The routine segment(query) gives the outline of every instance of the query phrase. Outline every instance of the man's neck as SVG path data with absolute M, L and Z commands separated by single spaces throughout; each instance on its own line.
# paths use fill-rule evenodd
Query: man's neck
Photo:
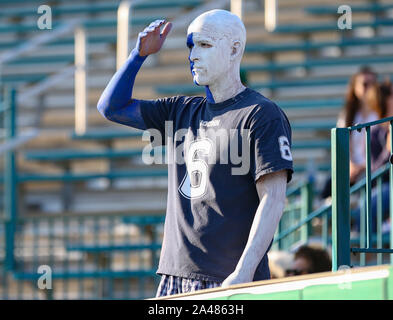
M 208 86 L 207 90 L 210 90 L 211 95 L 210 99 L 214 99 L 214 103 L 219 103 L 227 100 L 234 97 L 238 94 L 245 90 L 245 86 L 241 82 L 239 74 L 235 78 L 229 75 L 222 80 Z M 209 96 L 208 99 L 209 101 Z

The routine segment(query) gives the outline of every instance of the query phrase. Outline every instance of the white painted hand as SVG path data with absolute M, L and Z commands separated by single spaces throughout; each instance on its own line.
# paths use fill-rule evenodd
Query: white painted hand
M 140 56 L 146 56 L 158 52 L 161 48 L 166 38 L 172 27 L 172 23 L 168 22 L 165 24 L 166 21 L 164 20 L 157 20 L 153 22 L 139 34 L 138 39 L 137 47 Z M 160 33 L 161 26 L 164 25 L 163 31 Z
M 253 277 L 244 272 L 239 272 L 235 270 L 235 271 L 228 276 L 223 282 L 221 285 L 221 287 L 226 288 L 230 286 L 231 285 L 243 283 L 252 282 L 253 278 Z

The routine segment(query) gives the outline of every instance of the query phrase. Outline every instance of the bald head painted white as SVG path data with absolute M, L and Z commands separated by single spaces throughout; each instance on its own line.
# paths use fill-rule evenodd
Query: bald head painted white
M 187 37 L 187 45 L 190 49 L 190 53 L 189 60 L 194 82 L 197 84 L 206 86 L 206 93 L 209 101 L 217 103 L 224 101 L 233 97 L 245 89 L 240 79 L 240 64 L 244 51 L 246 40 L 246 31 L 244 25 L 239 17 L 226 10 L 211 10 L 200 15 L 192 22 L 188 28 Z

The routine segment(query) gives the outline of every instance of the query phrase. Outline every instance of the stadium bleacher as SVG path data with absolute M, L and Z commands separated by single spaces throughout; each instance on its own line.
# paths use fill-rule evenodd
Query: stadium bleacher
M 74 37 L 72 33 L 65 34 L 12 59 L 0 67 L 0 84 L 17 87 L 17 116 L 18 132 L 22 133 L 33 127 L 39 129 L 39 135 L 18 149 L 16 160 L 19 208 L 16 237 L 15 269 L 5 273 L 5 261 L 0 266 L 0 298 L 146 298 L 154 295 L 157 279 L 155 275 L 166 205 L 166 167 L 161 165 L 146 166 L 140 159 L 142 149 L 147 142 L 140 139 L 142 132 L 109 122 L 98 113 L 96 106 L 103 89 L 115 71 L 117 10 L 120 1 L 70 1 L 52 0 L 53 31 L 68 23 L 70 17 L 77 17 L 87 32 L 88 56 L 87 83 L 88 129 L 83 135 L 75 133 L 75 107 L 73 74 L 64 72 L 74 64 Z M 393 21 L 392 6 L 388 1 L 373 5 L 364 0 L 355 0 L 353 6 L 353 30 L 337 30 L 337 1 L 319 0 L 305 0 L 299 1 L 279 0 L 279 20 L 276 30 L 270 33 L 263 28 L 264 13 L 259 1 L 247 1 L 244 10 L 244 20 L 247 30 L 248 40 L 241 68 L 248 85 L 277 102 L 286 112 L 291 122 L 293 133 L 293 150 L 295 170 L 293 186 L 314 173 L 316 191 L 330 170 L 330 129 L 335 126 L 350 76 L 362 65 L 371 65 L 382 78 L 393 75 Z M 192 84 L 188 63 L 184 28 L 173 30 L 161 51 L 155 57 L 149 57 L 137 77 L 134 92 L 137 98 L 149 99 L 180 94 L 204 94 L 203 89 Z M 38 30 L 36 22 L 38 1 L 0 0 L 0 58 L 19 49 L 46 31 Z M 130 47 L 134 46 L 137 33 L 154 20 L 163 17 L 174 22 L 215 2 L 211 0 L 147 0 L 137 2 L 132 9 Z M 63 285 L 49 297 L 33 289 L 37 266 L 45 263 L 57 265 L 52 276 Z M 7 234 L 6 215 L 0 215 L 0 236 Z M 6 242 L 0 245 L 0 260 L 6 260 Z M 297 208 L 290 223 L 294 223 L 304 218 Z M 288 245 L 299 244 L 299 234 L 295 235 Z M 28 99 L 21 98 L 26 91 L 34 92 Z M 229 0 L 222 8 L 229 8 Z

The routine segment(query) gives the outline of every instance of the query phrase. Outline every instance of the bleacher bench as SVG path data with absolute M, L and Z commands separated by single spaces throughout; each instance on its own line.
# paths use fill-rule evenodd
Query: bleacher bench
M 371 13 L 369 12 L 377 13 L 384 12 L 388 10 L 393 9 L 393 4 L 381 3 L 372 3 L 368 4 L 361 4 L 363 5 L 354 4 L 350 6 L 352 13 Z M 315 15 L 338 15 L 338 6 L 326 5 L 320 5 L 318 6 L 309 6 L 305 8 L 305 12 Z

